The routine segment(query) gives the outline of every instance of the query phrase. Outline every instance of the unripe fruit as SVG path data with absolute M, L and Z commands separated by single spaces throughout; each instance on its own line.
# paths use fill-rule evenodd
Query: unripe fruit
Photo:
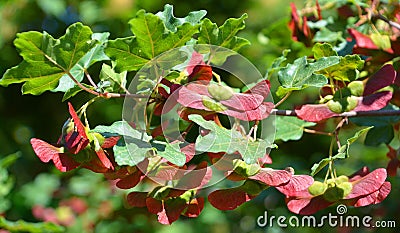
M 326 183 L 323 183 L 318 181 L 314 181 L 314 182 L 308 189 L 309 193 L 314 196 L 318 196 L 324 194 L 325 191 L 327 190 L 328 186 Z
M 349 180 L 347 176 L 342 175 L 338 177 L 337 177 L 335 181 L 336 181 L 336 184 L 340 184 L 345 182 L 349 182 L 347 181 Z
M 352 183 L 348 182 L 344 182 L 337 185 L 338 188 L 343 190 L 343 194 L 342 198 L 346 197 L 347 195 L 351 193 L 353 185 L 352 187 Z
M 364 85 L 362 81 L 352 81 L 354 82 L 350 82 L 347 87 L 350 89 L 352 95 L 357 96 L 362 96 L 362 95 L 364 91 Z
M 335 97 L 332 95 L 327 95 L 322 99 L 320 100 L 320 104 L 322 104 L 328 102 L 328 101 L 333 99 Z
M 232 89 L 231 88 L 227 86 L 223 86 L 218 84 L 209 84 L 207 88 L 209 93 L 215 100 L 219 101 L 224 100 L 228 100 L 232 97 L 234 93 Z
M 333 112 L 338 113 L 342 113 L 343 108 L 341 103 L 339 101 L 331 100 L 327 102 L 327 105 L 329 109 Z
M 348 96 L 350 97 L 346 97 L 346 106 L 345 111 L 350 111 L 357 107 L 358 103 L 358 101 L 357 97 L 353 96 Z
M 202 102 L 204 106 L 211 110 L 216 112 L 220 112 L 225 110 L 228 108 L 226 107 L 220 103 L 206 96 L 203 96 L 202 98 Z

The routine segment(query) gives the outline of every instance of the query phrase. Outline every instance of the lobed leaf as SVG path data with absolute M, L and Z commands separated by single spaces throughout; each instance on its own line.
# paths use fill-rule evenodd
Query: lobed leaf
M 190 115 L 189 119 L 193 121 L 200 126 L 211 131 L 207 135 L 203 136 L 200 135 L 196 140 L 196 151 L 219 153 L 217 152 L 225 152 L 229 154 L 232 154 L 237 151 L 240 153 L 243 159 L 246 163 L 251 164 L 256 162 L 258 158 L 264 158 L 267 148 L 272 147 L 272 144 L 264 140 L 260 139 L 255 140 L 242 136 L 238 131 L 234 130 L 229 130 L 219 126 L 213 121 L 207 121 L 203 119 L 200 115 Z
M 20 83 L 24 82 L 22 89 L 23 94 L 29 94 L 38 95 L 46 91 L 55 89 L 59 85 L 59 81 L 66 73 L 71 72 L 81 59 L 90 52 L 97 42 L 92 39 L 92 32 L 89 27 L 85 26 L 80 23 L 75 23 L 67 28 L 65 35 L 56 40 L 45 32 L 41 33 L 32 31 L 17 34 L 17 38 L 14 43 L 24 60 L 18 65 L 6 71 L 0 81 L 0 85 L 7 86 L 14 83 Z
M 321 58 L 313 63 L 309 63 L 305 56 L 295 60 L 293 64 L 289 64 L 284 68 L 280 69 L 278 73 L 278 79 L 281 85 L 278 89 L 277 95 L 282 96 L 291 91 L 296 90 L 301 90 L 308 87 L 312 86 L 317 87 L 321 87 L 326 84 L 328 80 L 324 75 L 315 73 L 316 72 L 339 63 L 339 57 L 335 56 Z
M 168 4 L 167 3 L 164 7 L 164 11 L 160 12 L 159 12 L 155 15 L 157 16 L 162 20 L 164 24 L 167 29 L 173 32 L 176 32 L 178 27 L 185 23 L 189 23 L 193 25 L 194 26 L 200 24 L 200 20 L 207 14 L 207 10 L 202 10 L 189 12 L 189 13 L 186 17 L 182 18 L 176 18 L 173 14 L 173 6 Z
M 297 118 L 291 117 L 289 117 L 277 116 L 275 121 L 276 129 L 275 140 L 281 140 L 285 141 L 294 140 L 298 140 L 302 137 L 303 133 L 305 127 L 313 126 L 316 124 L 312 122 L 307 122 Z
M 168 30 L 159 16 L 141 10 L 137 12 L 136 17 L 129 21 L 134 36 L 109 41 L 107 48 L 105 50 L 106 54 L 113 60 L 116 61 L 115 71 L 117 72 L 138 70 L 152 59 L 164 52 L 185 45 L 185 43 L 191 39 L 194 34 L 198 32 L 199 25 L 194 25 L 186 22 L 176 27 L 176 31 L 173 32 Z

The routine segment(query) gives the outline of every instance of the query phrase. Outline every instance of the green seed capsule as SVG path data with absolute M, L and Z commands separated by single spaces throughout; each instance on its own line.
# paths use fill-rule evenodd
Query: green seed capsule
M 350 82 L 347 87 L 350 89 L 352 95 L 357 96 L 362 96 L 362 95 L 364 91 L 364 85 L 362 81 L 352 81 L 354 82 Z
M 229 87 L 216 84 L 211 84 L 207 87 L 208 91 L 213 98 L 218 101 L 224 100 L 228 100 L 232 97 L 234 93 L 232 89 Z
M 329 109 L 333 112 L 337 113 L 341 113 L 343 112 L 343 108 L 341 103 L 339 101 L 331 100 L 327 102 L 327 105 Z
M 337 185 L 338 188 L 343 190 L 343 194 L 341 199 L 345 198 L 347 195 L 351 193 L 352 189 L 352 183 L 348 182 L 344 182 Z
M 323 183 L 318 181 L 314 181 L 314 182 L 308 189 L 309 193 L 314 196 L 318 196 L 324 194 L 325 191 L 327 190 L 328 186 L 326 183 Z
M 202 101 L 203 105 L 209 109 L 216 112 L 220 112 L 226 110 L 227 108 L 222 104 L 206 96 L 203 96 Z
M 346 106 L 345 111 L 350 111 L 357 107 L 358 103 L 358 101 L 357 97 L 353 96 L 348 96 L 350 97 L 346 97 Z

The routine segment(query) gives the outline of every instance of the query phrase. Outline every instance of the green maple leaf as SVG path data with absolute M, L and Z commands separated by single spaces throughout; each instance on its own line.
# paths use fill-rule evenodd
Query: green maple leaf
M 231 130 L 218 126 L 215 122 L 211 121 L 207 121 L 203 119 L 200 115 L 190 115 L 189 119 L 193 121 L 200 126 L 211 131 L 205 136 L 198 136 L 195 146 L 197 151 L 206 152 L 212 152 L 216 153 L 221 152 L 225 152 L 231 154 L 237 151 L 241 154 L 243 159 L 247 164 L 251 164 L 256 162 L 258 158 L 264 157 L 266 153 L 266 149 L 272 147 L 272 144 L 266 141 L 261 139 L 253 140 L 249 138 L 245 137 L 236 130 Z
M 317 72 L 326 76 L 326 77 L 331 78 L 342 81 L 354 81 L 358 76 L 359 71 L 364 67 L 364 61 L 357 55 L 347 55 L 343 57 L 339 57 L 340 59 L 338 64 L 328 67 Z M 314 45 L 312 50 L 314 54 L 314 58 L 318 60 L 319 59 L 326 57 L 334 56 L 338 56 L 337 52 L 334 50 L 330 44 L 324 43 L 322 44 L 318 43 Z
M 302 137 L 303 133 L 305 127 L 313 126 L 316 124 L 312 122 L 307 122 L 302 120 L 295 117 L 289 117 L 277 116 L 276 119 L 275 123 L 276 127 L 276 131 L 275 140 L 281 140 L 285 141 L 294 140 L 298 140 Z
M 225 61 L 227 57 L 234 54 L 232 51 L 237 51 L 244 46 L 251 44 L 248 40 L 241 37 L 236 36 L 239 31 L 245 28 L 245 24 L 244 20 L 248 17 L 247 14 L 243 14 L 240 18 L 231 18 L 226 20 L 222 26 L 218 27 L 217 25 L 207 18 L 203 19 L 198 38 L 198 44 L 203 44 L 214 45 L 222 47 L 229 49 L 230 50 L 223 50 L 216 48 L 212 48 L 216 51 L 210 51 L 214 54 L 211 61 L 215 64 L 221 64 Z
M 166 159 L 170 162 L 179 166 L 183 166 L 187 160 L 185 154 L 180 151 L 179 143 L 169 143 L 158 141 L 151 141 L 152 137 L 143 132 L 133 128 L 125 121 L 118 121 L 109 126 L 103 126 L 101 125 L 96 127 L 91 131 L 100 133 L 106 136 L 123 136 L 113 148 L 116 163 L 121 166 L 126 165 L 132 166 L 136 165 L 145 159 L 149 154 L 147 153 L 151 150 L 155 151 L 157 155 Z
M 92 32 L 89 27 L 85 26 L 80 23 L 75 23 L 67 28 L 65 35 L 56 40 L 50 35 L 45 32 L 43 33 L 32 31 L 17 34 L 14 44 L 19 51 L 21 56 L 23 57 L 23 61 L 18 65 L 6 71 L 6 72 L 0 80 L 0 85 L 7 86 L 14 83 L 20 83 L 24 82 L 22 89 L 23 94 L 29 94 L 38 95 L 46 91 L 55 89 L 59 84 L 60 79 L 66 74 L 71 72 L 74 68 L 90 51 L 96 45 L 97 41 L 92 38 Z M 59 88 L 64 91 L 69 88 Z
M 293 64 L 289 64 L 284 68 L 280 69 L 278 73 L 278 79 L 281 85 L 278 89 L 277 94 L 278 96 L 282 96 L 291 91 L 296 90 L 301 90 L 308 87 L 321 87 L 328 82 L 327 78 L 321 74 L 317 74 L 316 72 L 339 63 L 339 57 L 337 56 L 324 57 L 319 59 L 313 63 L 309 63 L 305 56 L 295 60 Z
M 143 66 L 152 59 L 164 52 L 182 46 L 191 39 L 194 34 L 198 32 L 199 24 L 192 25 L 191 23 L 186 22 L 176 27 L 176 31 L 173 32 L 166 29 L 166 26 L 161 18 L 153 14 L 141 10 L 137 13 L 136 17 L 129 21 L 134 36 L 127 37 L 109 41 L 108 45 L 106 49 L 106 54 L 116 62 L 115 70 L 118 72 L 139 70 Z
M 173 6 L 168 4 L 167 3 L 164 7 L 164 11 L 160 12 L 156 14 L 164 23 L 167 29 L 173 32 L 176 32 L 178 27 L 185 23 L 189 23 L 193 25 L 193 26 L 199 24 L 201 19 L 207 14 L 207 11 L 203 10 L 195 11 L 190 12 L 186 17 L 182 18 L 176 18 L 173 14 Z

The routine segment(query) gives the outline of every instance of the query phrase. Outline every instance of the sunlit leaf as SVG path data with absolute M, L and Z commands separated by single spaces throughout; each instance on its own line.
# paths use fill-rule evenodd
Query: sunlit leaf
M 289 117 L 277 116 L 276 119 L 275 123 L 276 127 L 276 131 L 275 140 L 281 140 L 285 141 L 294 140 L 298 140 L 302 137 L 305 126 L 306 127 L 314 126 L 315 124 L 316 123 L 308 122 L 304 121 L 294 117 Z
M 203 119 L 200 115 L 190 115 L 189 119 L 193 121 L 202 127 L 211 131 L 207 135 L 203 136 L 200 135 L 196 140 L 196 151 L 213 152 L 215 153 L 220 152 L 225 152 L 231 154 L 237 151 L 241 154 L 244 161 L 249 164 L 256 162 L 258 158 L 265 157 L 266 149 L 271 147 L 273 145 L 261 139 L 253 140 L 245 137 L 235 130 L 229 130 L 218 126 L 215 122 L 211 121 L 207 121 Z
M 302 57 L 295 60 L 293 64 L 289 64 L 284 68 L 280 69 L 278 73 L 278 79 L 281 85 L 278 89 L 277 93 L 280 97 L 287 93 L 294 90 L 301 90 L 310 86 L 317 87 L 321 87 L 327 83 L 328 81 L 324 75 L 314 73 L 318 71 L 339 63 L 339 57 L 335 56 L 328 57 L 319 59 L 313 63 L 309 63 L 306 57 Z
M 24 60 L 19 65 L 7 70 L 0 81 L 0 85 L 7 86 L 14 83 L 20 83 L 25 82 L 21 90 L 25 94 L 39 95 L 45 91 L 54 89 L 59 85 L 59 81 L 66 73 L 71 71 L 81 60 L 95 45 L 96 41 L 92 39 L 92 32 L 89 27 L 84 26 L 80 23 L 75 23 L 66 29 L 66 34 L 58 39 L 55 39 L 45 32 L 41 33 L 33 31 L 21 33 L 17 34 L 17 38 L 14 43 Z

